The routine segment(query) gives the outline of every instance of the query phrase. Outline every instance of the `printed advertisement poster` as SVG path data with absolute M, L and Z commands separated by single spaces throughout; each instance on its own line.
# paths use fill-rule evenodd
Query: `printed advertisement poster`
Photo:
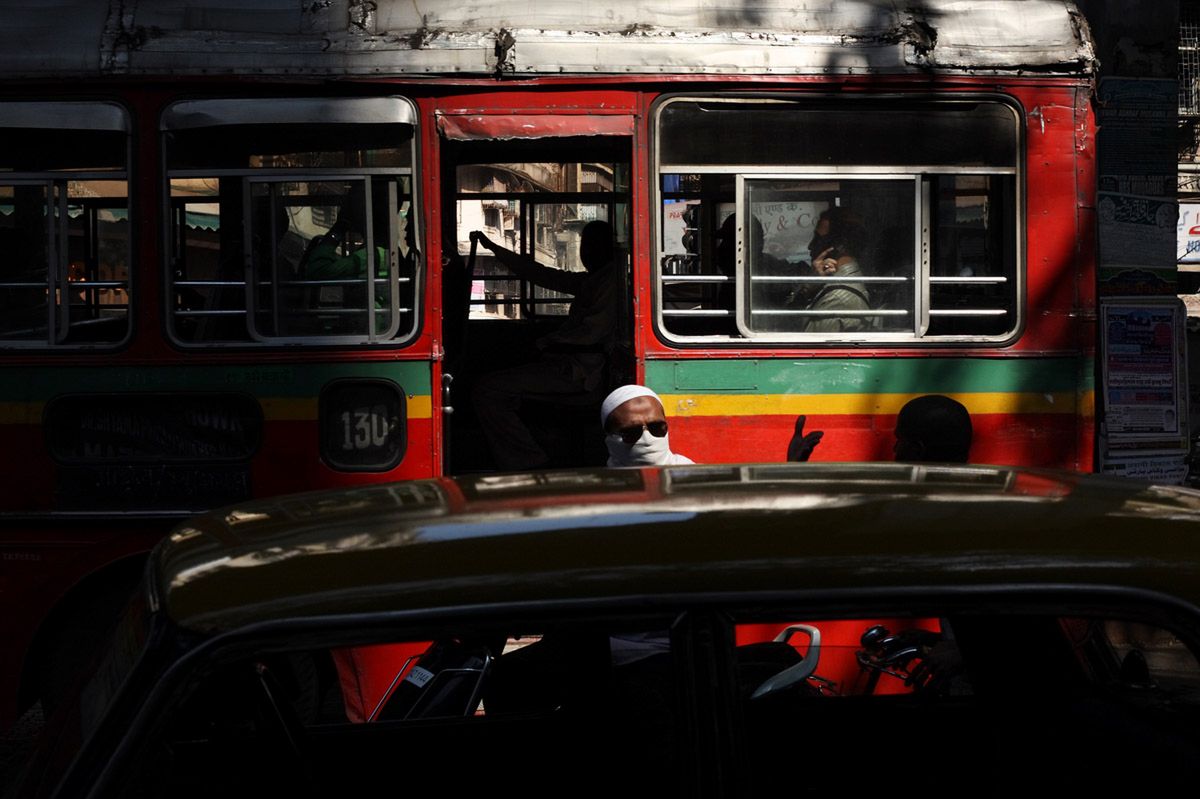
M 1200 264 L 1200 203 L 1193 203 L 1186 202 L 1180 203 L 1176 234 L 1177 246 L 1177 263 L 1186 264 Z
M 1104 423 L 1110 449 L 1133 449 L 1145 454 L 1150 450 L 1176 451 L 1187 448 L 1183 331 L 1185 320 L 1182 304 L 1176 298 L 1165 298 L 1161 301 L 1105 302 L 1102 306 Z
M 1177 241 L 1178 213 L 1176 203 L 1167 199 L 1105 193 L 1101 191 L 1098 202 L 1102 264 L 1106 267 L 1173 267 Z
M 1138 195 L 1169 199 L 1174 196 L 1177 166 L 1176 118 L 1178 103 L 1178 86 L 1175 80 L 1117 77 L 1105 77 L 1100 82 L 1097 114 L 1101 139 L 1097 152 L 1100 191 L 1127 195 Z

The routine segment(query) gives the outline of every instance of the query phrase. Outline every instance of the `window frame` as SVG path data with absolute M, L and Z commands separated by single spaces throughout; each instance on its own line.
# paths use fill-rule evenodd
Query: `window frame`
M 1025 111 L 1014 97 L 995 93 L 905 94 L 893 92 L 869 95 L 734 93 L 685 93 L 660 95 L 652 105 L 650 126 L 651 166 L 651 292 L 654 303 L 652 317 L 654 332 L 663 343 L 683 348 L 718 348 L 772 347 L 831 348 L 881 345 L 887 349 L 945 347 L 1007 347 L 1022 336 L 1028 317 L 1025 164 L 1026 158 Z M 743 320 L 746 289 L 743 261 L 744 200 L 743 180 L 770 177 L 858 179 L 864 177 L 886 178 L 909 177 L 917 183 L 920 195 L 915 214 L 918 226 L 913 235 L 917 253 L 914 291 L 920 317 L 914 325 L 918 332 L 872 331 L 838 335 L 826 333 L 759 333 L 746 337 Z M 925 102 L 933 104 L 991 103 L 1006 109 L 1012 116 L 1014 148 L 1011 166 L 858 164 L 847 166 L 788 164 L 665 164 L 662 155 L 662 113 L 674 103 L 791 104 L 802 109 L 806 101 L 830 101 L 859 105 L 868 114 L 873 104 L 896 102 Z M 940 281 L 932 276 L 933 202 L 928 178 L 937 175 L 997 177 L 1009 176 L 1013 179 L 1012 261 L 1014 318 L 1004 333 L 994 335 L 928 335 L 931 283 Z M 737 232 L 733 319 L 740 335 L 716 334 L 693 335 L 670 332 L 664 311 L 664 251 L 661 239 L 664 202 L 663 177 L 669 174 L 726 175 L 734 180 Z M 704 275 L 711 280 L 695 282 L 725 282 L 724 278 Z M 717 311 L 697 315 L 718 316 Z
M 415 100 L 398 94 L 381 97 L 233 98 L 208 98 L 177 100 L 162 109 L 159 126 L 163 177 L 161 206 L 166 212 L 163 217 L 162 303 L 164 331 L 171 344 L 182 349 L 243 349 L 348 346 L 403 348 L 413 345 L 423 329 L 425 267 L 421 222 L 421 126 Z M 254 295 L 252 249 L 244 246 L 241 255 L 245 293 L 246 339 L 235 341 L 186 341 L 177 334 L 173 298 L 176 284 L 172 274 L 172 259 L 177 243 L 173 228 L 172 180 L 192 178 L 240 178 L 243 203 L 241 218 L 235 222 L 243 227 L 243 241 L 248 241 L 251 207 L 249 202 L 254 184 L 340 180 L 362 182 L 369 200 L 371 183 L 376 176 L 407 180 L 410 188 L 408 224 L 413 228 L 412 278 L 399 278 L 399 239 L 389 252 L 388 277 L 392 289 L 391 318 L 387 331 L 375 332 L 373 308 L 364 334 L 279 336 L 258 334 L 251 318 L 259 308 Z M 367 126 L 377 124 L 409 124 L 414 130 L 408 143 L 412 164 L 408 167 L 183 168 L 171 169 L 167 136 L 172 132 L 233 125 L 278 125 L 285 128 L 309 123 Z M 399 292 L 400 285 L 411 283 L 412 306 L 406 307 Z M 401 330 L 401 315 L 410 312 L 413 320 L 407 330 Z M 397 212 L 404 198 L 397 194 Z M 373 245 L 374 232 L 370 233 L 367 244 Z
M 926 212 L 928 189 L 920 175 L 883 172 L 839 172 L 827 169 L 820 172 L 787 172 L 737 173 L 735 177 L 736 195 L 736 220 L 738 240 L 735 268 L 735 323 L 744 340 L 775 342 L 848 340 L 859 341 L 865 338 L 871 341 L 909 341 L 915 336 L 899 331 L 858 332 L 842 335 L 819 333 L 774 331 L 770 332 L 753 332 L 748 329 L 752 310 L 747 300 L 747 291 L 758 277 L 748 274 L 747 249 L 742 245 L 750 211 L 747 205 L 747 182 L 774 180 L 870 180 L 912 184 L 915 222 L 921 234 L 914 242 L 913 307 L 904 313 L 912 312 L 919 339 L 929 327 L 929 282 L 920 278 L 929 272 L 929 223 Z M 888 276 L 862 275 L 854 278 L 854 283 L 879 284 L 898 282 Z M 799 278 L 799 282 L 811 282 L 820 285 L 835 285 L 840 278 L 812 277 Z M 783 311 L 779 313 L 804 317 L 804 311 Z M 873 319 L 871 314 L 860 314 L 867 319 Z
M 25 351 L 52 352 L 113 351 L 126 347 L 133 338 L 135 314 L 135 243 L 137 236 L 132 182 L 133 126 L 130 111 L 114 100 L 65 101 L 33 100 L 0 102 L 5 118 L 0 129 L 51 128 L 124 134 L 123 168 L 118 170 L 35 170 L 0 172 L 0 186 L 43 186 L 46 192 L 46 208 L 54 207 L 56 214 L 48 214 L 46 276 L 45 281 L 18 287 L 15 281 L 2 281 L 6 287 L 35 289 L 44 285 L 47 291 L 46 312 L 48 328 L 43 340 L 0 338 L 0 351 L 16 352 Z M 90 281 L 87 287 L 98 289 L 123 289 L 126 293 L 124 334 L 117 340 L 97 342 L 64 342 L 65 333 L 70 331 L 70 300 L 58 296 L 69 288 L 69 195 L 67 184 L 74 181 L 108 181 L 124 183 L 128 235 L 124 249 L 126 268 L 126 280 Z
M 456 230 L 462 225 L 462 203 L 490 200 L 516 202 L 521 222 L 518 228 L 520 239 L 519 246 L 513 250 L 517 255 L 531 259 L 540 266 L 561 271 L 571 271 L 557 266 L 548 266 L 536 259 L 538 222 L 536 210 L 554 205 L 597 206 L 604 207 L 608 216 L 607 222 L 614 228 L 614 253 L 620 254 L 625 251 L 620 242 L 616 220 L 623 216 L 620 212 L 624 206 L 627 215 L 631 204 L 629 190 L 613 190 L 601 192 L 551 191 L 455 192 Z M 538 306 L 570 305 L 570 296 L 537 286 L 533 281 L 511 272 L 501 275 L 472 275 L 472 282 L 512 280 L 519 285 L 519 296 L 500 299 L 468 299 L 468 314 L 473 309 L 490 305 L 517 308 L 519 315 L 497 319 L 472 318 L 472 321 L 536 324 L 540 320 L 565 318 L 567 312 L 541 311 Z

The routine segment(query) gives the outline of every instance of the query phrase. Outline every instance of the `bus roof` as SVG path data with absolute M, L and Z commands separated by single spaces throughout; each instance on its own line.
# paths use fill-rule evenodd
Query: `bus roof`
M 0 62 L 9 78 L 124 75 L 234 75 L 362 77 L 459 75 L 738 74 L 958 73 L 975 72 L 1076 74 L 1090 72 L 1096 58 L 1083 14 L 1068 0 L 925 0 L 907 5 L 884 0 L 817 0 L 801 4 L 779 0 L 609 0 L 603 3 L 579 3 L 574 0 L 496 3 L 454 0 L 332 0 L 302 3 L 297 0 L 178 0 L 168 3 L 143 0 L 64 0 L 40 8 L 11 3 L 0 10 Z

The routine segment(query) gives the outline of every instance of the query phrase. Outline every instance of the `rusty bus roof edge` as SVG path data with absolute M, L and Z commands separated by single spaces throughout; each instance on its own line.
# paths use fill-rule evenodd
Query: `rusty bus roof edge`
M 1088 73 L 1095 67 L 1095 52 L 1087 26 L 1074 3 L 1063 0 L 1026 0 L 1018 5 L 997 0 L 926 0 L 917 7 L 899 9 L 892 2 L 844 3 L 761 3 L 752 8 L 718 2 L 613 0 L 598 12 L 565 0 L 546 0 L 530 10 L 440 0 L 416 4 L 391 0 L 363 3 L 347 0 L 308 4 L 263 0 L 234 7 L 211 0 L 189 0 L 168 4 L 129 0 L 65 0 L 52 16 L 14 7 L 0 11 L 1 65 L 13 77 L 198 74 L 279 76 L 382 77 L 453 75 L 746 74 L 975 73 Z

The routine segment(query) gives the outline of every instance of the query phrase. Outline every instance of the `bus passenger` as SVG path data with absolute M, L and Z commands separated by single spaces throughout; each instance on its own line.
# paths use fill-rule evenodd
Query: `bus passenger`
M 809 284 L 778 281 L 754 282 L 753 277 L 793 277 L 812 274 L 810 267 L 805 263 L 793 264 L 766 252 L 765 236 L 762 221 L 751 215 L 747 224 L 749 239 L 747 250 L 748 270 L 753 287 L 751 302 L 752 308 L 778 310 L 795 304 L 797 294 Z M 734 278 L 736 255 L 736 217 L 731 213 L 724 221 L 717 235 L 720 242 L 718 249 L 718 261 L 724 274 L 729 276 L 731 282 Z M 732 291 L 728 307 L 732 310 Z
M 837 279 L 823 284 L 808 303 L 807 309 L 814 311 L 870 311 L 869 296 L 865 285 L 857 280 L 863 274 L 858 261 L 866 239 L 865 227 L 857 215 L 845 208 L 832 208 L 822 213 L 809 246 L 813 269 L 817 275 Z M 867 330 L 873 326 L 870 316 L 856 314 L 839 316 L 826 314 L 809 317 L 804 332 L 840 333 Z
M 668 426 L 662 401 L 654 391 L 641 385 L 624 385 L 611 392 L 601 406 L 601 422 L 606 434 L 606 444 L 610 455 L 607 466 L 619 466 L 684 465 L 694 463 L 691 459 L 671 451 L 668 433 Z
M 478 230 L 470 235 L 497 257 L 514 274 L 545 288 L 574 296 L 562 326 L 535 342 L 540 354 L 538 361 L 485 375 L 475 384 L 473 402 L 497 466 L 508 471 L 546 466 L 549 458 L 517 414 L 524 399 L 548 399 L 594 392 L 601 385 L 618 326 L 622 273 L 614 264 L 613 229 L 606 221 L 591 221 L 581 229 L 579 256 L 585 272 L 570 272 L 547 267 L 494 243 Z
M 969 413 L 961 403 L 943 395 L 926 395 L 912 399 L 902 407 L 897 417 L 894 450 L 896 461 L 917 462 L 968 463 L 973 431 Z
M 365 192 L 356 184 L 345 196 L 333 225 L 327 232 L 312 239 L 301 259 L 301 273 L 306 280 L 332 280 L 362 278 L 367 275 L 369 255 L 365 246 L 368 216 L 365 212 Z M 387 277 L 387 240 L 390 228 L 386 205 L 377 203 L 373 215 L 377 277 Z
M 910 400 L 900 410 L 894 432 L 895 440 L 893 450 L 896 461 L 916 463 L 968 463 L 973 431 L 969 413 L 961 403 L 943 395 L 924 395 Z M 805 416 L 800 414 L 796 421 L 793 436 L 788 445 L 787 458 L 788 462 L 805 462 L 824 436 L 822 430 L 804 434 Z

